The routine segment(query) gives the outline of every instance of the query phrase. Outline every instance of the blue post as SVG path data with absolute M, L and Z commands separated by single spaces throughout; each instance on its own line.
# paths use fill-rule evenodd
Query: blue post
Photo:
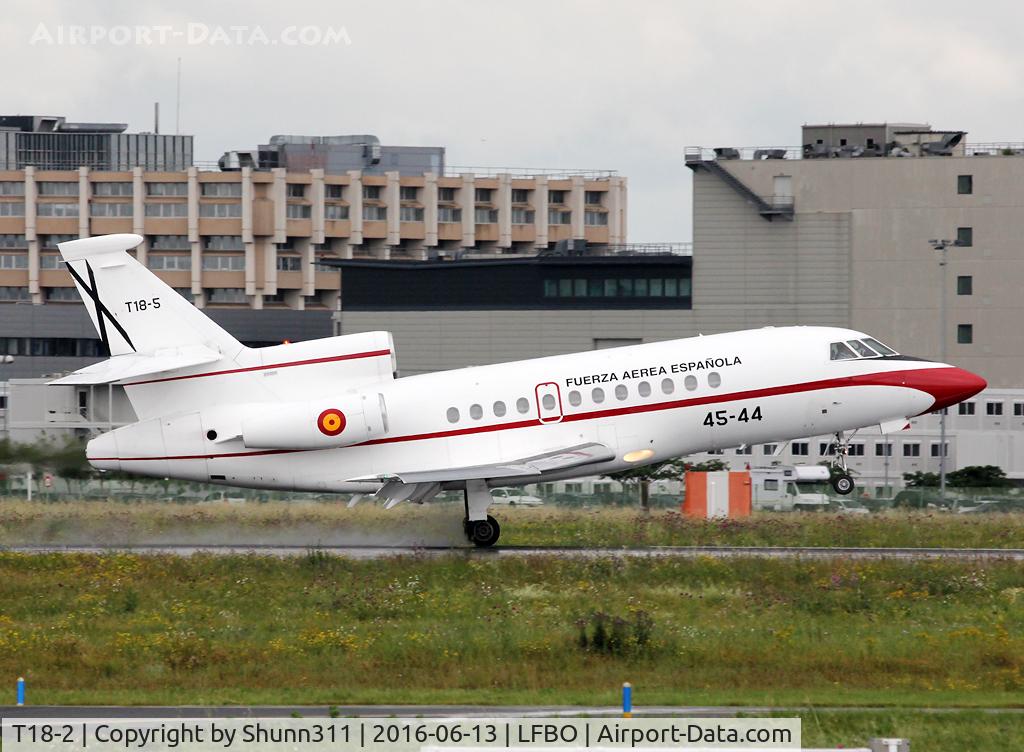
M 622 692 L 623 716 L 625 718 L 632 718 L 632 685 L 628 682 L 624 682 Z
M 25 703 L 25 680 L 22 676 L 17 679 L 17 706 L 23 706 Z

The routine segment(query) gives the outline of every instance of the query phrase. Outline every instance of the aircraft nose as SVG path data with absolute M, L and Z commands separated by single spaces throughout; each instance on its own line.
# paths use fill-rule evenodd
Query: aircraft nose
M 987 387 L 987 380 L 971 372 L 957 367 L 948 366 L 946 367 L 920 369 L 908 375 L 907 385 L 931 395 L 935 401 L 928 411 L 934 411 L 954 405 L 976 395 Z

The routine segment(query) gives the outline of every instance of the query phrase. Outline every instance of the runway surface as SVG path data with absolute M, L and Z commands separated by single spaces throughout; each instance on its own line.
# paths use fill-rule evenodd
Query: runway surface
M 161 543 L 157 544 L 111 545 L 38 545 L 0 547 L 0 551 L 23 553 L 74 553 L 95 554 L 116 553 L 155 554 L 189 556 L 197 554 L 220 555 L 239 555 L 252 554 L 281 557 L 303 556 L 316 552 L 358 559 L 373 559 L 398 556 L 465 556 L 477 558 L 498 558 L 535 556 L 641 558 L 664 557 L 745 557 L 831 559 L 835 558 L 924 560 L 932 559 L 985 560 L 1003 559 L 1024 560 L 1024 549 L 962 548 L 910 548 L 705 546 L 678 547 L 656 546 L 638 548 L 497 546 L 490 549 L 467 547 L 358 546 L 253 544 L 220 544 Z
M 312 706 L 0 706 L 0 717 L 5 721 L 20 718 L 127 718 L 134 719 L 167 718 L 258 718 L 291 717 L 296 714 L 302 717 L 329 717 L 333 711 L 342 717 L 450 717 L 454 718 L 553 717 L 619 717 L 623 713 L 621 707 L 531 706 L 382 705 L 331 706 Z M 634 717 L 734 717 L 738 715 L 764 715 L 772 713 L 881 713 L 907 711 L 935 714 L 970 712 L 997 714 L 1024 715 L 1024 708 L 904 707 L 714 706 L 657 706 L 653 707 L 633 707 Z

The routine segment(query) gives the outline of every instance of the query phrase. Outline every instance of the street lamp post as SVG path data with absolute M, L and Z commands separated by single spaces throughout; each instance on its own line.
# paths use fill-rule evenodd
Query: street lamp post
M 961 245 L 960 240 L 933 239 L 928 242 L 938 254 L 941 277 L 940 319 L 940 350 L 939 357 L 941 362 L 945 362 L 947 358 L 947 333 L 948 263 L 948 247 Z M 948 408 L 943 408 L 940 412 L 940 435 L 939 458 L 940 497 L 944 499 L 946 490 L 946 420 Z

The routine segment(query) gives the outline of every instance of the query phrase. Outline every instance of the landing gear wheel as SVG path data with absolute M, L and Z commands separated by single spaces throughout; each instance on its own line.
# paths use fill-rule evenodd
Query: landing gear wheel
M 848 495 L 855 489 L 855 481 L 848 474 L 842 474 L 835 477 L 832 481 L 832 486 L 837 493 L 841 495 Z
M 465 526 L 466 534 L 468 538 L 475 546 L 483 548 L 493 546 L 497 541 L 500 535 L 500 527 L 497 521 L 493 517 L 488 515 L 485 520 L 465 521 Z

